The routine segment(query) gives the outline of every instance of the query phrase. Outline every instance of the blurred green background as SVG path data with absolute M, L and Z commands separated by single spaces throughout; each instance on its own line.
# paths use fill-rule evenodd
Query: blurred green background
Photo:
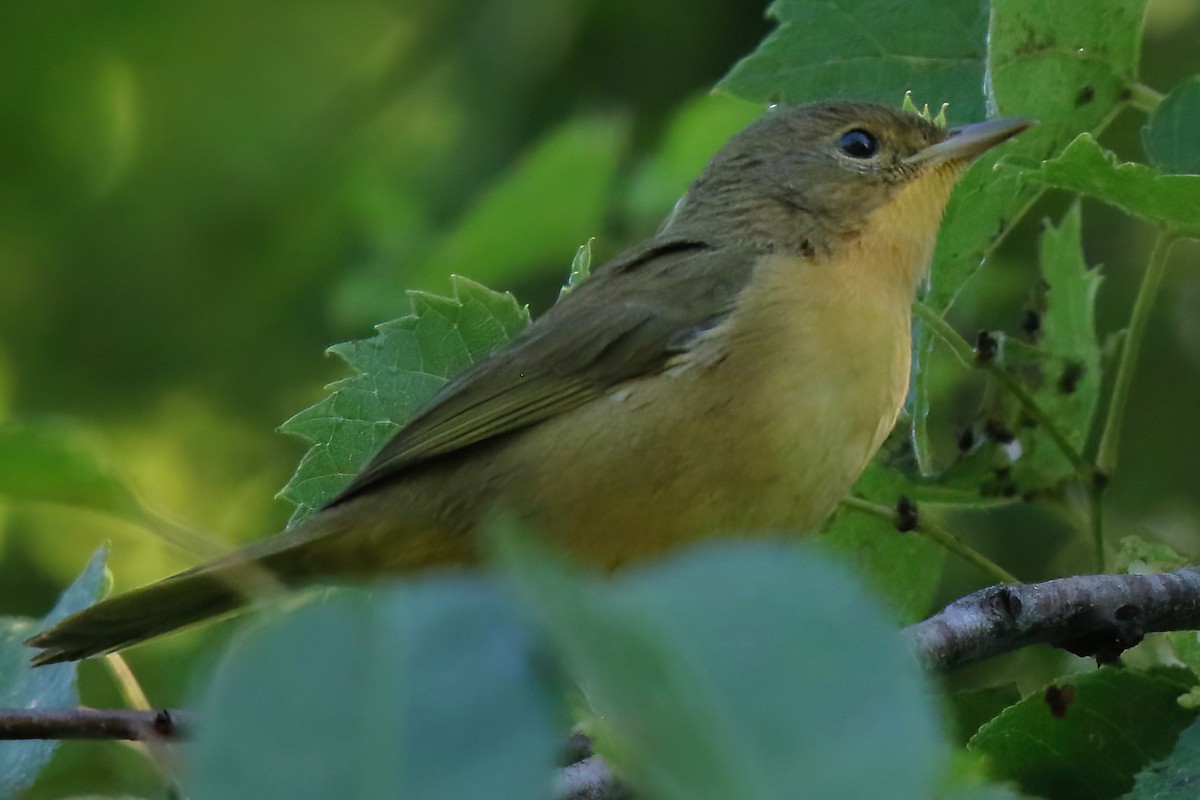
M 371 335 L 371 325 L 407 312 L 407 287 L 446 292 L 451 271 L 515 293 L 538 312 L 552 301 L 577 245 L 595 235 L 597 260 L 652 231 L 699 163 L 757 109 L 704 93 L 769 30 L 763 3 L 732 0 L 342 0 L 76 3 L 0 3 L 0 413 L 21 421 L 69 420 L 82 440 L 126 478 L 148 505 L 220 541 L 256 539 L 282 526 L 290 509 L 275 497 L 306 447 L 273 431 L 276 425 L 322 396 L 322 385 L 345 374 L 341 363 L 320 356 L 329 343 Z M 1178 248 L 1143 357 L 1126 427 L 1122 466 L 1110 493 L 1112 530 L 1163 538 L 1193 557 L 1200 555 L 1200 276 L 1194 244 Z M 0 507 L 0 611 L 39 616 L 100 542 L 109 539 L 118 591 L 189 565 L 190 558 L 144 530 L 86 511 L 29 504 Z M 961 328 L 1016 328 L 1035 273 L 1033 253 L 1039 216 L 1061 214 L 1066 200 L 1051 197 L 975 280 L 954 313 Z M 1088 260 L 1106 265 L 1099 310 L 1101 334 L 1125 324 L 1152 231 L 1109 210 L 1088 205 L 1085 226 Z M 138 757 L 119 745 L 68 745 L 31 796 L 58 797 L 72 790 L 153 792 L 158 784 Z M 963 532 L 1021 575 L 1040 577 L 1084 569 L 1087 561 L 1018 510 L 992 517 L 989 530 Z M 1150 6 L 1142 81 L 1164 91 L 1195 71 L 1200 9 L 1192 0 L 1154 0 Z M 129 657 L 155 705 L 176 705 L 212 658 L 202 640 L 223 635 L 219 625 L 135 650 Z M 1139 160 L 1140 114 L 1125 112 L 1103 139 L 1123 156 Z M 91 664 L 84 671 L 84 699 L 95 704 L 118 702 L 104 675 Z M 968 588 L 977 575 L 954 573 L 945 591 Z M 935 405 L 950 428 L 956 409 Z

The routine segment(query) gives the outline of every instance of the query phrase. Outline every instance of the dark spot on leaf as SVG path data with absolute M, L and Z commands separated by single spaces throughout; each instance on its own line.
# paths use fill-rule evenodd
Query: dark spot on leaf
M 1056 718 L 1064 717 L 1075 698 L 1074 686 L 1068 684 L 1061 687 L 1054 685 L 1047 687 L 1044 694 L 1044 698 L 1050 710 L 1051 715 Z
M 1062 373 L 1057 385 L 1058 391 L 1062 394 L 1072 394 L 1076 391 L 1079 382 L 1085 374 L 1085 367 L 1082 362 L 1072 361 L 1067 364 Z
M 1108 485 L 1110 481 L 1110 476 L 1102 470 L 1097 469 L 1092 472 L 1092 482 L 1094 487 L 1098 490 L 1104 490 Z
M 995 357 L 998 350 L 998 343 L 995 337 L 985 329 L 979 331 L 976 339 L 975 350 L 977 362 L 981 364 L 991 362 Z
M 1132 98 L 1133 94 L 1131 89 L 1129 87 L 1125 87 L 1118 95 L 1118 100 L 1123 102 L 1128 101 Z
M 896 519 L 895 526 L 898 531 L 903 533 L 912 531 L 916 529 L 919 523 L 917 506 L 912 500 L 905 496 L 901 496 L 898 500 L 896 506 Z
M 1089 84 L 1082 87 L 1077 95 L 1075 103 L 1076 106 L 1083 106 L 1093 101 L 1095 97 L 1095 90 L 1093 86 Z
M 1041 315 L 1036 309 L 1026 309 L 1023 313 L 1020 324 L 1020 329 L 1032 339 L 1035 339 L 1041 331 Z

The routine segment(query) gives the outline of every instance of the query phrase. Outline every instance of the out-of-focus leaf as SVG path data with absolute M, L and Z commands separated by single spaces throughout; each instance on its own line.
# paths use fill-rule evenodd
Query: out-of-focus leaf
M 780 26 L 722 80 L 721 88 L 748 99 L 793 104 L 836 96 L 898 104 L 906 91 L 912 89 L 924 103 L 950 102 L 966 118 L 982 118 L 987 6 L 970 0 L 922 0 L 901 4 L 883 0 L 839 0 L 835 2 L 811 2 L 807 0 L 776 0 L 767 12 Z
M 1149 766 L 1137 775 L 1133 791 L 1127 796 L 1127 800 L 1192 800 L 1200 791 L 1200 720 L 1188 726 L 1179 736 L 1169 756 Z
M 1200 174 L 1200 125 L 1195 124 L 1200 115 L 1200 76 L 1194 76 L 1176 86 L 1151 114 L 1142 132 L 1143 146 L 1151 162 L 1164 173 Z
M 692 181 L 698 176 L 711 156 L 731 137 L 762 113 L 763 104 L 749 102 L 721 93 L 704 95 L 685 104 L 671 121 L 655 153 L 634 175 L 629 192 L 629 209 L 636 217 L 650 221 L 657 221 L 667 214 Z
M 107 548 L 101 548 L 93 555 L 85 569 L 63 593 L 53 609 L 41 621 L 19 618 L 0 618 L 0 707 L 20 709 L 49 708 L 71 708 L 80 704 L 76 683 L 77 663 L 63 663 L 34 668 L 29 661 L 34 651 L 24 644 L 25 639 L 97 601 L 105 590 L 107 582 L 105 567 Z M 0 741 L 0 798 L 14 797 L 31 784 L 56 749 L 58 742 L 54 740 Z
M 378 448 L 454 375 L 510 339 L 529 322 L 528 311 L 510 295 L 497 293 L 466 279 L 454 277 L 452 299 L 419 292 L 410 293 L 415 313 L 376 327 L 380 333 L 371 338 L 334 346 L 330 351 L 344 360 L 357 373 L 332 385 L 329 396 L 283 423 L 281 430 L 308 440 L 313 445 L 280 495 L 297 505 L 294 519 L 306 516 L 336 495 Z
M 1090 135 L 1085 133 L 1076 138 L 1059 157 L 1042 163 L 1038 169 L 1015 172 L 1026 182 L 1081 193 L 1115 206 L 1125 212 L 1193 237 L 1200 236 L 1200 175 L 1166 175 L 1148 166 L 1135 163 L 1121 163 L 1113 153 L 1102 148 Z
M 922 676 L 891 625 L 845 570 L 814 552 L 786 543 L 741 543 L 704 546 L 608 581 L 578 576 L 520 539 L 501 540 L 501 560 L 533 615 L 542 625 L 598 716 L 597 747 L 640 795 L 668 800 L 796 798 L 929 798 L 940 774 L 946 755 Z M 871 753 L 871 769 L 862 769 L 862 753 Z
M 404 276 L 410 285 L 427 288 L 441 284 L 446 274 L 457 273 L 491 285 L 511 284 L 563 260 L 576 248 L 578 242 L 598 232 L 603 224 L 625 136 L 625 125 L 611 118 L 589 117 L 570 121 L 538 142 L 501 181 L 491 188 L 444 238 L 427 261 Z
M 190 752 L 192 796 L 225 800 L 279 798 L 324 800 L 333 797 L 384 798 L 550 798 L 555 762 L 564 734 L 542 682 L 531 638 L 519 620 L 507 595 L 490 583 L 441 577 L 371 594 L 341 591 L 249 631 L 228 653 L 199 707 L 205 721 Z
M 995 777 L 1015 781 L 1027 792 L 1048 797 L 1099 800 L 1116 797 L 1132 788 L 1135 775 L 1152 761 L 1169 754 L 1179 733 L 1193 720 L 1195 714 L 1180 707 L 1176 699 L 1195 684 L 1195 676 L 1183 669 L 1160 669 L 1148 672 L 1106 668 L 1092 673 L 1071 677 L 1014 705 L 979 730 L 969 743 L 969 748 L 986 756 Z
M 0 495 L 19 500 L 62 504 L 102 512 L 134 523 L 145 524 L 148 518 L 147 512 L 122 478 L 103 461 L 94 442 L 80 427 L 61 421 L 27 424 L 0 421 Z

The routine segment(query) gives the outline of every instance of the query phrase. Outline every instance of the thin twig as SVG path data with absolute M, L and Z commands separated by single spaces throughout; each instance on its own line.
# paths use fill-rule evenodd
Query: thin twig
M 1159 236 L 1152 251 L 1136 298 L 1127 333 L 1121 352 L 1108 411 L 1096 458 L 1096 468 L 1106 475 L 1112 475 L 1117 465 L 1120 434 L 1139 353 L 1149 320 L 1151 311 L 1164 275 L 1170 251 L 1177 239 L 1171 232 L 1163 232 Z
M 1130 88 L 1129 104 L 1138 109 L 1147 112 L 1153 112 L 1165 98 L 1162 93 L 1142 83 L 1134 83 Z
M 936 542 L 948 551 L 975 566 L 992 578 L 1003 583 L 1020 583 L 1019 579 L 942 527 L 921 515 L 916 518 L 915 526 L 905 529 L 917 532 Z M 898 525 L 898 514 L 896 509 L 853 496 L 847 496 L 839 503 L 845 509 L 874 517 L 894 525 Z
M 0 740 L 55 739 L 85 739 L 151 741 L 178 740 L 187 736 L 194 722 L 190 713 L 178 710 L 138 711 L 123 709 L 74 708 L 70 709 L 0 709 Z

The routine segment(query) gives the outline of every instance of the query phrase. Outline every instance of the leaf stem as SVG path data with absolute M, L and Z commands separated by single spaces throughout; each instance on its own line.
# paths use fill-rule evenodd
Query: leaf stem
M 975 566 L 994 579 L 1004 583 L 1020 584 L 1021 581 L 994 562 L 947 530 L 922 516 L 918 516 L 915 530 L 965 561 Z M 894 525 L 898 522 L 896 509 L 853 496 L 847 496 L 841 500 L 840 505 L 847 510 L 871 516 Z
M 1148 113 L 1154 111 L 1161 103 L 1165 96 L 1160 92 L 1142 83 L 1134 83 L 1129 87 L 1130 93 L 1129 102 L 1132 106 Z
M 1045 430 L 1087 485 L 1091 486 L 1094 476 L 1092 467 L 1079 451 L 1067 438 L 1065 434 L 1013 374 L 992 360 L 980 360 L 971 344 L 964 338 L 932 308 L 918 301 L 914 306 L 914 312 L 935 336 L 944 342 L 965 365 L 980 367 L 994 377 L 1021 405 L 1033 420 Z
M 1092 481 L 1087 488 L 1088 509 L 1090 528 L 1092 536 L 1097 573 L 1107 573 L 1107 566 L 1106 553 L 1104 548 L 1103 503 L 1104 483 L 1102 479 Z
M 1105 476 L 1111 475 L 1117 467 L 1119 439 L 1138 356 L 1148 323 L 1151 311 L 1161 285 L 1170 251 L 1177 240 L 1176 234 L 1163 230 L 1156 241 L 1137 294 L 1126 337 L 1119 360 L 1111 398 L 1096 458 L 1096 468 Z

